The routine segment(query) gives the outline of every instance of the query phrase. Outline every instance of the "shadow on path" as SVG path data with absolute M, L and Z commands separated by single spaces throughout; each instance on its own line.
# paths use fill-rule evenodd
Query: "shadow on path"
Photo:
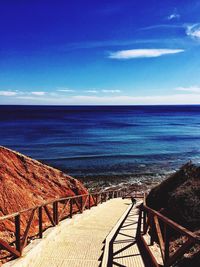
M 138 209 L 134 206 L 132 206 L 132 207 L 126 216 L 117 229 L 109 243 L 108 259 L 108 263 L 107 266 L 119 266 L 123 267 L 128 266 L 144 266 L 144 264 L 137 244 L 135 239 L 136 235 L 138 216 Z M 103 266 L 101 267 L 107 267 L 105 266 L 101 265 Z

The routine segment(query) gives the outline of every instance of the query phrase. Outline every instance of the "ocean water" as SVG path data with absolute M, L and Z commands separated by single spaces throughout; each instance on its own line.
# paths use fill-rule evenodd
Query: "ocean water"
M 119 180 L 128 180 L 159 179 L 168 173 L 172 172 L 191 159 L 195 163 L 200 163 L 200 106 L 72 106 L 68 107 L 64 106 L 0 106 L 0 144 L 18 151 L 43 162 L 59 168 L 74 176 L 84 179 L 88 178 L 93 179 L 104 177 L 115 177 Z

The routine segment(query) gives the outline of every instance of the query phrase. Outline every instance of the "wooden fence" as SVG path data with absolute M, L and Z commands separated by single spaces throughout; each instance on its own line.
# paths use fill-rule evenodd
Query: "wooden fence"
M 36 225 L 38 230 L 38 234 L 35 238 L 43 238 L 43 233 L 48 227 L 55 226 L 62 220 L 66 218 L 72 218 L 73 215 L 77 213 L 82 213 L 85 209 L 89 209 L 93 206 L 97 206 L 98 204 L 106 201 L 110 199 L 119 197 L 123 197 L 125 191 L 121 189 L 122 190 L 103 191 L 103 192 L 80 195 L 58 199 L 44 203 L 42 205 L 27 209 L 8 215 L 0 217 L 0 223 L 1 223 L 7 220 L 9 223 L 14 222 L 14 242 L 9 243 L 7 240 L 0 238 L 0 249 L 9 252 L 14 258 L 21 257 L 23 250 L 27 245 L 30 238 L 30 229 L 32 224 L 35 217 L 37 217 L 36 221 L 38 225 Z M 50 225 L 46 228 L 46 223 L 44 226 L 44 216 L 49 220 Z M 24 226 L 25 221 L 21 219 L 24 214 L 29 217 L 26 221 L 26 225 Z M 25 230 L 21 233 L 21 229 L 22 223 Z
M 50 227 L 55 226 L 62 220 L 66 218 L 72 218 L 73 214 L 81 213 L 85 210 L 97 205 L 110 199 L 120 197 L 129 197 L 142 198 L 144 195 L 144 202 L 139 208 L 139 215 L 136 239 L 143 253 L 147 255 L 149 262 L 149 266 L 154 266 L 158 267 L 160 266 L 149 247 L 155 240 L 158 242 L 164 266 L 166 267 L 171 266 L 179 260 L 184 254 L 187 251 L 196 244 L 200 244 L 200 237 L 196 234 L 183 227 L 160 213 L 160 212 L 154 210 L 147 206 L 145 200 L 145 194 L 138 192 L 127 192 L 126 189 L 121 189 L 117 190 L 113 190 L 76 196 L 57 199 L 43 203 L 42 205 L 27 209 L 8 215 L 0 217 L 0 223 L 7 221 L 14 223 L 14 242 L 9 242 L 5 239 L 0 238 L 0 248 L 10 253 L 15 258 L 20 257 L 24 249 L 30 241 L 30 229 L 35 217 L 37 218 L 37 224 L 38 234 L 33 237 L 36 238 L 42 238 L 45 230 Z M 170 250 L 170 242 L 172 229 L 176 232 L 185 237 L 183 243 L 179 246 L 175 252 L 171 253 Z M 150 242 L 144 237 L 147 232 L 150 232 Z M 47 218 L 50 224 L 47 226 L 44 221 L 44 217 Z M 25 222 L 22 218 L 25 213 L 28 218 Z M 22 232 L 22 225 L 25 230 Z
M 156 259 L 153 255 L 148 245 L 153 245 L 153 242 L 156 240 L 159 245 L 163 263 L 162 265 L 166 267 L 171 266 L 179 260 L 180 260 L 185 253 L 196 244 L 200 244 L 200 236 L 192 232 L 180 225 L 158 212 L 148 207 L 144 202 L 139 209 L 139 216 L 138 223 L 137 234 L 136 238 L 138 243 L 149 259 L 151 264 L 149 266 L 156 266 L 156 267 L 160 266 Z M 170 251 L 171 234 L 173 231 L 173 236 L 176 232 L 182 238 L 182 242 L 176 250 L 177 251 Z M 150 242 L 143 236 L 149 231 L 150 233 Z

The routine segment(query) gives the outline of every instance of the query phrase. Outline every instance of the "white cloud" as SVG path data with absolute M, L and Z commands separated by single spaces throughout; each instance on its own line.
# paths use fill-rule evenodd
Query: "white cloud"
M 18 96 L 15 98 L 19 99 L 30 100 L 38 100 L 38 98 L 31 96 Z
M 16 96 L 17 94 L 17 92 L 15 91 L 0 91 L 0 96 Z
M 102 92 L 105 93 L 120 93 L 122 91 L 118 90 L 111 90 L 103 89 Z
M 57 91 L 60 92 L 74 92 L 74 90 L 68 88 L 62 87 L 57 88 Z
M 59 95 L 59 94 L 55 92 L 49 92 L 48 95 L 54 97 L 60 96 Z
M 29 104 L 52 105 L 164 105 L 169 104 L 167 105 L 184 104 L 200 104 L 200 93 L 176 93 L 178 94 L 167 95 L 145 96 L 130 96 L 124 95 L 102 96 L 98 96 L 92 95 L 88 96 L 84 95 L 79 95 L 63 98 L 65 97 L 46 97 L 22 96 L 17 96 L 14 101 L 11 97 L 6 103 L 9 104 L 27 104 L 27 99 Z M 0 97 L 0 103 L 5 103 L 4 99 Z M 17 97 L 17 102 L 15 101 Z
M 96 90 L 87 90 L 84 92 L 89 93 L 95 94 L 99 92 Z
M 121 91 L 117 89 L 100 89 L 102 90 L 98 89 L 100 90 L 93 89 L 84 91 L 86 93 L 96 94 L 101 92 L 104 93 L 109 93 L 113 94 L 116 93 L 120 93 Z
M 60 89 L 56 91 L 60 92 L 74 92 L 74 90 L 68 89 Z
M 110 53 L 109 58 L 114 59 L 125 59 L 142 58 L 148 58 L 159 57 L 164 55 L 173 54 L 184 52 L 184 50 L 182 49 L 133 49 L 131 50 L 124 50 L 113 52 Z
M 152 96 L 124 96 L 122 95 L 109 97 L 103 96 L 104 97 L 92 96 L 82 96 L 84 95 L 74 96 L 67 99 L 54 102 L 54 104 L 59 104 L 80 105 L 95 105 L 147 105 L 151 105 L 180 104 L 200 104 L 200 94 L 172 94 L 174 95 Z
M 173 28 L 171 29 L 175 28 L 173 29 L 183 28 L 183 25 L 167 24 L 155 24 L 157 25 L 152 25 L 140 28 L 139 31 L 153 30 L 160 29 L 169 29 Z M 150 42 L 149 43 L 153 41 L 154 40 L 157 42 L 159 41 L 159 39 L 153 39 L 153 40 L 150 39 L 146 41 Z M 171 42 L 171 39 L 167 39 L 170 40 Z M 166 40 L 165 38 L 164 40 Z
M 196 23 L 198 24 L 187 25 L 186 28 L 186 34 L 192 38 L 196 39 L 200 39 L 200 23 Z
M 198 86 L 191 86 L 189 87 L 178 87 L 174 90 L 181 91 L 192 93 L 200 93 L 200 87 Z
M 175 12 L 171 14 L 167 17 L 168 20 L 172 20 L 179 19 L 180 18 L 180 14 L 179 14 L 176 12 Z
M 46 93 L 47 92 L 39 91 L 38 91 L 31 92 L 32 95 L 41 96 L 45 95 Z

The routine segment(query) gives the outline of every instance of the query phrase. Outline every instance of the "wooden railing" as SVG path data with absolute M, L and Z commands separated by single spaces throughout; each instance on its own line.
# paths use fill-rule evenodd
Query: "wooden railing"
M 160 266 L 149 247 L 155 240 L 158 242 L 163 262 L 163 266 L 167 267 L 171 266 L 179 260 L 184 254 L 187 251 L 196 244 L 200 244 L 200 237 L 196 234 L 183 227 L 165 216 L 159 212 L 152 209 L 146 205 L 144 193 L 137 192 L 127 193 L 126 189 L 121 189 L 117 190 L 112 190 L 69 197 L 56 199 L 31 208 L 20 211 L 15 213 L 0 217 L 0 224 L 6 221 L 14 224 L 14 239 L 11 243 L 5 238 L 0 238 L 0 249 L 9 252 L 12 257 L 16 258 L 21 256 L 24 249 L 32 238 L 42 238 L 45 230 L 50 227 L 55 226 L 62 220 L 66 218 L 72 218 L 73 214 L 81 213 L 85 210 L 104 202 L 110 199 L 120 197 L 127 197 L 144 198 L 144 203 L 139 206 L 139 214 L 136 238 L 139 245 L 143 252 L 147 255 L 149 262 L 149 266 Z M 171 253 L 170 250 L 170 243 L 172 230 L 185 237 L 182 243 L 175 252 Z M 31 227 L 34 221 L 34 228 L 38 229 L 38 233 L 33 235 L 31 232 Z M 150 240 L 148 241 L 145 237 L 146 233 L 150 233 Z M 26 214 L 26 220 L 22 219 Z M 24 229 L 22 234 L 22 228 Z
M 142 198 L 144 202 L 146 198 L 146 192 L 133 190 L 132 189 L 130 190 L 127 189 L 124 193 L 123 196 L 123 198 L 133 198 L 131 197 L 135 198 L 139 198 L 138 199 Z
M 179 260 L 180 260 L 185 253 L 192 247 L 196 244 L 200 244 L 200 236 L 192 232 L 180 225 L 158 212 L 148 207 L 144 202 L 139 208 L 139 216 L 138 223 L 137 234 L 136 238 L 138 243 L 149 259 L 151 263 L 150 266 L 156 266 L 156 267 L 160 266 L 149 247 L 156 240 L 159 245 L 160 250 L 163 263 L 162 265 L 166 267 L 171 266 Z M 179 236 L 184 237 L 181 245 L 177 248 L 175 252 L 170 252 L 170 246 L 171 234 L 173 230 L 173 236 L 176 232 Z M 149 231 L 150 235 L 150 239 L 148 242 L 144 235 Z
M 0 223 L 7 221 L 9 224 L 14 223 L 14 241 L 10 242 L 1 238 L 0 239 L 0 249 L 8 252 L 15 258 L 20 257 L 23 251 L 31 237 L 30 230 L 34 220 L 34 225 L 38 230 L 38 234 L 34 235 L 34 238 L 43 238 L 43 232 L 48 228 L 52 226 L 56 226 L 60 221 L 66 218 L 72 218 L 73 215 L 77 213 L 82 213 L 85 209 L 89 209 L 93 206 L 97 206 L 98 204 L 106 201 L 110 199 L 119 197 L 123 197 L 125 190 L 115 190 L 105 191 L 98 193 L 94 193 L 63 198 L 53 200 L 42 204 L 38 206 L 8 215 L 0 217 Z M 49 221 L 50 225 L 46 225 L 46 222 L 44 222 L 44 217 Z M 22 216 L 26 215 L 27 220 L 22 220 Z M 21 234 L 22 230 L 22 225 L 25 230 Z

